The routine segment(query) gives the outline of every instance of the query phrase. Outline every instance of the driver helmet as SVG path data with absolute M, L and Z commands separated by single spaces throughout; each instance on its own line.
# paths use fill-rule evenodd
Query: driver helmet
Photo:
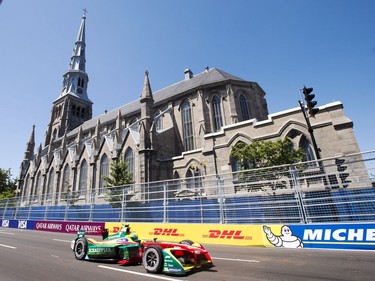
M 136 242 L 140 241 L 138 239 L 138 235 L 135 233 L 131 233 L 129 237 L 134 241 Z

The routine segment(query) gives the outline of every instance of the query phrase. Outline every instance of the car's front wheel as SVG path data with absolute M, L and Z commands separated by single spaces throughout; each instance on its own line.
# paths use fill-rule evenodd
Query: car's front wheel
M 147 272 L 152 273 L 161 273 L 163 266 L 163 256 L 162 247 L 156 245 L 154 246 L 147 247 L 144 253 L 142 262 Z
M 88 244 L 86 238 L 80 238 L 76 240 L 74 247 L 74 252 L 75 258 L 79 260 L 83 260 L 86 257 L 88 249 Z

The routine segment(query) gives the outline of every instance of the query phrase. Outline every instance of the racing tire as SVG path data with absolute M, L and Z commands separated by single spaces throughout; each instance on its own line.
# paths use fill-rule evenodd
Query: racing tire
M 81 260 L 85 259 L 86 256 L 88 251 L 88 243 L 86 239 L 87 238 L 78 238 L 75 243 L 74 246 L 74 253 L 75 257 L 77 260 Z
M 193 241 L 189 240 L 183 240 L 178 243 L 180 244 L 192 246 L 194 243 Z
M 163 251 L 161 246 L 155 245 L 156 246 L 151 246 L 147 248 L 146 249 L 143 256 L 142 261 L 144 267 L 148 273 L 161 273 L 162 271 L 163 266 L 164 262 L 163 257 Z

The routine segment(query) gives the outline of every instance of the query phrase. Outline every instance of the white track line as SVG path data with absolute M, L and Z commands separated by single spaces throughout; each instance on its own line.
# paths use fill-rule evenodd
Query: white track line
M 16 247 L 2 244 L 0 244 L 0 247 L 4 247 L 14 249 L 16 249 Z
M 16 235 L 14 233 L 8 232 L 0 231 L 0 234 L 11 235 Z
M 248 262 L 251 263 L 258 263 L 261 261 L 255 260 L 250 260 L 240 259 L 226 258 L 212 257 L 213 260 L 219 260 L 234 261 Z
M 51 239 L 54 241 L 61 242 L 65 242 L 69 243 L 73 240 L 69 240 L 55 239 Z

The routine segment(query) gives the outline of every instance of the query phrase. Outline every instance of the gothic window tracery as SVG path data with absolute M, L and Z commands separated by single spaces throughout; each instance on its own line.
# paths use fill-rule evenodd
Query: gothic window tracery
M 191 108 L 190 103 L 187 101 L 183 104 L 182 109 L 182 117 L 183 135 L 184 147 L 185 151 L 193 150 L 194 148 L 193 124 Z

